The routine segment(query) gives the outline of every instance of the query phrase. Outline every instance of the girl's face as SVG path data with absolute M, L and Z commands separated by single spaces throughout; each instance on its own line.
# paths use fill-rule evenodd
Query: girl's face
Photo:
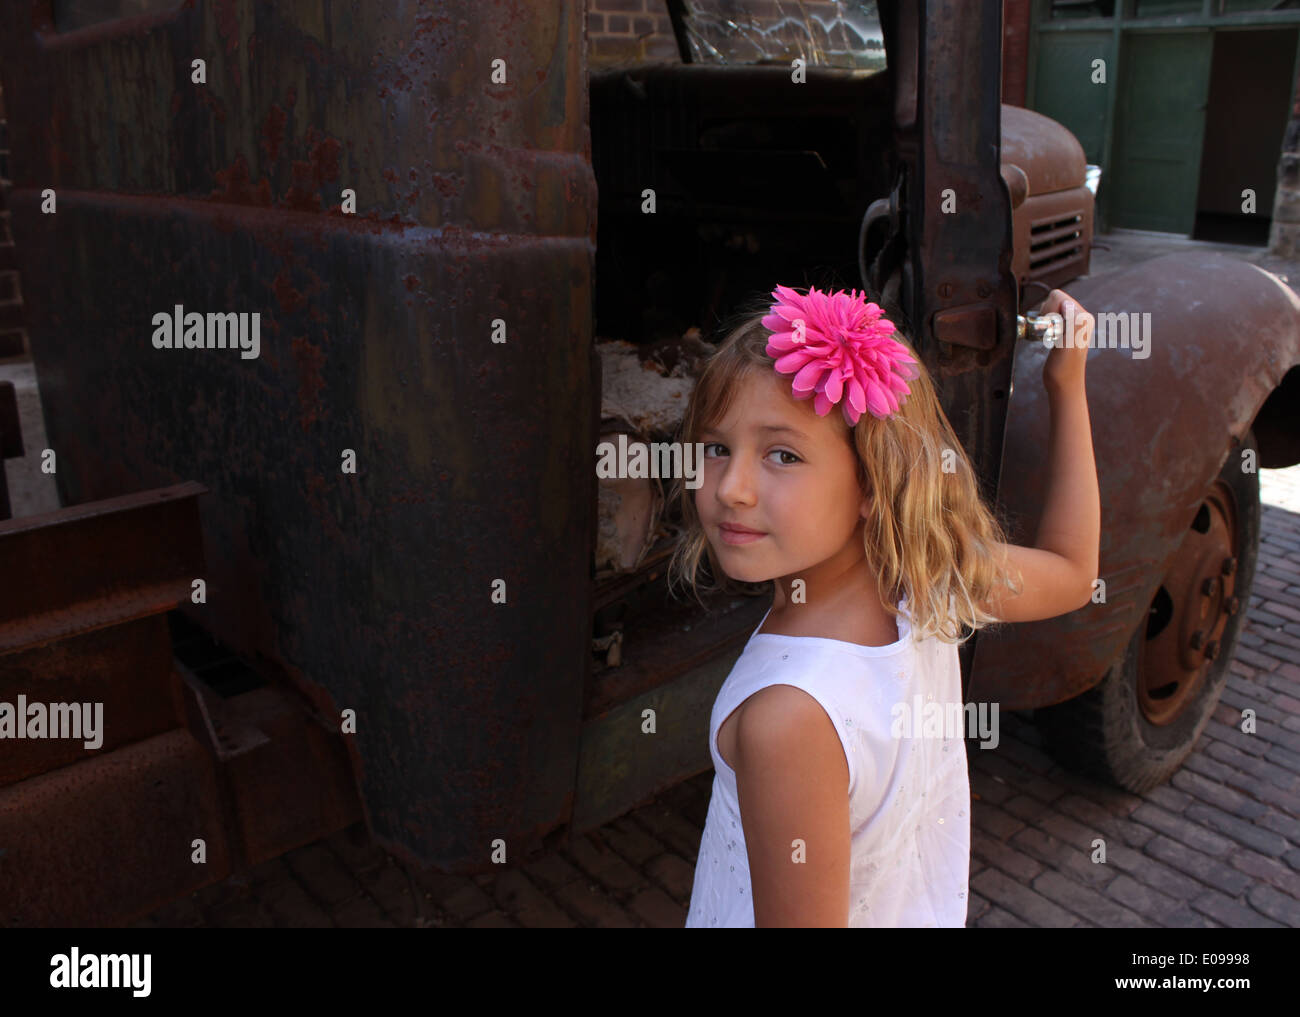
M 865 556 L 860 528 L 870 506 L 856 479 L 856 454 L 846 438 L 847 425 L 837 406 L 824 418 L 815 413 L 811 400 L 795 400 L 790 392 L 791 376 L 770 371 L 747 372 L 725 417 L 700 433 L 704 454 L 701 484 L 695 492 L 695 504 L 705 535 L 726 575 L 740 582 L 803 579 L 820 564 L 848 568 Z M 760 532 L 761 536 L 739 536 L 727 530 L 727 523 Z

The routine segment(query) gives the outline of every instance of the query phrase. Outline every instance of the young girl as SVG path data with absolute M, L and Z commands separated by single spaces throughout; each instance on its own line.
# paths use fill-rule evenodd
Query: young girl
M 985 625 L 1053 617 L 1088 604 L 1098 567 L 1100 507 L 1083 376 L 1094 319 L 1054 289 L 1042 309 L 1062 314 L 1073 332 L 1048 355 L 1043 377 L 1052 406 L 1049 490 L 1035 548 L 1007 545 L 921 363 L 877 305 L 855 293 L 801 293 L 778 285 L 770 308 L 750 314 L 727 336 L 699 379 L 682 422 L 682 440 L 705 444 L 701 486 L 682 503 L 687 529 L 670 565 L 670 576 L 698 593 L 703 556 L 716 589 L 772 581 L 773 602 L 719 691 L 711 716 L 709 750 L 716 769 L 686 926 L 965 926 L 968 896 L 970 797 L 963 732 L 946 726 L 941 737 L 907 713 L 932 702 L 947 716 L 963 703 L 957 644 Z

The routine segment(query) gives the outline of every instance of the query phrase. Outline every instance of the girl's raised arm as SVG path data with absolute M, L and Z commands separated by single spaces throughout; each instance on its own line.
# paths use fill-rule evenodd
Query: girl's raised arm
M 1065 341 L 1050 352 L 1042 374 L 1050 405 L 1049 468 L 1047 492 L 1034 547 L 1000 544 L 1008 566 L 1024 580 L 1019 595 L 1003 590 L 983 604 L 984 609 L 1004 622 L 1023 622 L 1055 617 L 1087 605 L 1099 569 L 1100 499 L 1085 387 L 1086 359 L 1094 328 L 1094 318 L 1062 291 L 1052 289 L 1041 311 L 1062 314 L 1066 323 Z

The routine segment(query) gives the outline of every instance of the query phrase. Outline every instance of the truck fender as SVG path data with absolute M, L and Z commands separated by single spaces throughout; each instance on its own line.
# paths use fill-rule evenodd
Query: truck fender
M 1201 251 L 1171 254 L 1119 271 L 1076 280 L 1062 287 L 1098 320 L 1087 364 L 1087 395 L 1101 498 L 1100 570 L 1105 599 L 1052 619 L 998 626 L 979 632 L 967 698 L 1014 710 L 1046 706 L 1070 699 L 1101 681 L 1140 624 L 1207 490 L 1258 416 L 1270 426 L 1255 433 L 1263 465 L 1287 465 L 1295 461 L 1300 422 L 1293 398 L 1300 376 L 1300 300 L 1279 277 L 1243 260 Z M 1005 437 L 997 509 L 1012 543 L 1033 545 L 1047 483 L 1050 407 L 1041 379 L 1048 348 L 1028 341 L 1017 348 Z M 1287 392 L 1293 400 L 1288 414 L 1280 412 Z M 1118 315 L 1127 317 L 1130 333 L 1123 335 Z

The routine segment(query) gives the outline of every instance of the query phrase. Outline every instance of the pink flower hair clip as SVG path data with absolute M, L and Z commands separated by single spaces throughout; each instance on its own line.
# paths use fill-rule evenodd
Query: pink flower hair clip
M 806 296 L 779 284 L 772 293 L 775 301 L 760 324 L 772 332 L 765 353 L 776 358 L 775 369 L 781 374 L 795 374 L 792 385 L 794 398 L 805 399 L 815 395 L 814 410 L 824 417 L 837 402 L 850 426 L 855 426 L 864 411 L 883 419 L 900 409 L 900 398 L 911 394 L 906 382 L 919 376 L 919 364 L 902 343 L 891 337 L 897 326 L 884 316 L 881 308 L 858 291 L 823 293 L 812 287 Z

